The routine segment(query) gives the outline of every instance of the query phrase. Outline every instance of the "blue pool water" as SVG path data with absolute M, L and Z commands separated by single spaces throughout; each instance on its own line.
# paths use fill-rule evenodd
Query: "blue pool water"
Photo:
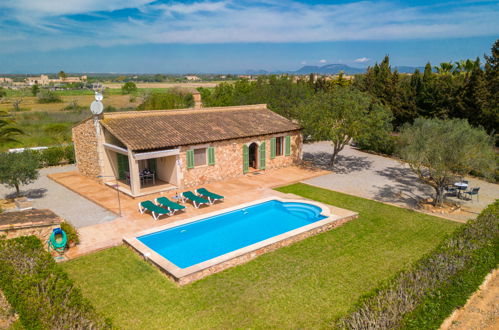
M 254 205 L 165 230 L 137 237 L 138 240 L 162 256 L 181 268 L 185 268 L 281 234 L 326 218 L 320 214 L 322 208 L 306 203 L 283 202 L 272 200 L 263 203 Z

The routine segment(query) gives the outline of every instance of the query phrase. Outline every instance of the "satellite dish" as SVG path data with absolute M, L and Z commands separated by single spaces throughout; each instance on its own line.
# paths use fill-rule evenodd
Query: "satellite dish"
M 104 100 L 103 99 L 103 94 L 99 92 L 96 92 L 95 95 L 95 100 L 100 101 Z
M 98 115 L 102 113 L 104 108 L 103 104 L 99 101 L 93 101 L 90 106 L 90 108 L 91 112 L 95 115 Z

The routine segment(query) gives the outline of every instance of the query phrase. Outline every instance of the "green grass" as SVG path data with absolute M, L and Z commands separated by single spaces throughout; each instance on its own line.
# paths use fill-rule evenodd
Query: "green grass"
M 445 235 L 453 231 L 459 224 L 450 221 L 365 199 L 300 184 L 296 184 L 279 189 L 283 192 L 292 193 L 322 202 L 359 212 L 359 218 L 331 231 L 321 234 L 261 256 L 247 264 L 235 267 L 183 287 L 178 287 L 160 273 L 157 269 L 141 260 L 137 254 L 122 246 L 109 249 L 67 262 L 63 266 L 99 311 L 112 318 L 115 325 L 124 328 L 269 328 L 308 328 L 329 327 L 332 321 L 347 312 L 359 297 L 416 260 L 437 245 Z

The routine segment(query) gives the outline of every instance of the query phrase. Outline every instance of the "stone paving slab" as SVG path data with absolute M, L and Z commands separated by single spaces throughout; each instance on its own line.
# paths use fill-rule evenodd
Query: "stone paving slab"
M 394 159 L 364 152 L 347 145 L 337 157 L 337 164 L 333 169 L 329 164 L 333 146 L 328 142 L 319 142 L 311 144 L 304 144 L 303 149 L 303 159 L 310 162 L 323 169 L 330 170 L 334 173 L 302 181 L 305 183 L 324 188 L 408 208 L 418 209 L 417 201 L 423 198 L 431 197 L 434 192 L 433 188 L 420 182 L 417 177 L 406 164 Z M 466 177 L 470 182 L 469 187 L 480 187 L 479 200 L 468 201 L 449 197 L 449 199 L 462 205 L 462 211 L 446 214 L 433 213 L 431 214 L 459 221 L 465 221 L 478 215 L 482 209 L 499 198 L 499 185 L 470 177 Z

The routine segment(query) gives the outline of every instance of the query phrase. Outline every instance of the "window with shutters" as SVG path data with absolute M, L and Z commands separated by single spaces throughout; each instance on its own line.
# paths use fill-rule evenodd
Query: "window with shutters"
M 206 165 L 207 163 L 207 149 L 205 148 L 201 148 L 199 149 L 194 149 L 194 167 Z
M 278 156 L 282 156 L 284 153 L 284 137 L 277 137 L 275 141 L 275 155 Z

